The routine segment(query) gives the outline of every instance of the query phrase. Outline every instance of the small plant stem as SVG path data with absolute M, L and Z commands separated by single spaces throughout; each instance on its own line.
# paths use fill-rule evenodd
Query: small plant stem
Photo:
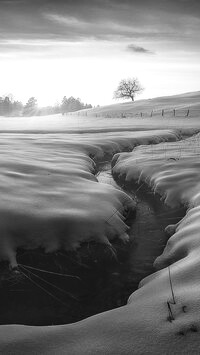
M 170 286 L 172 295 L 173 303 L 174 304 L 176 304 L 175 297 L 173 289 L 172 281 L 171 274 L 170 266 L 168 266 L 169 276 Z

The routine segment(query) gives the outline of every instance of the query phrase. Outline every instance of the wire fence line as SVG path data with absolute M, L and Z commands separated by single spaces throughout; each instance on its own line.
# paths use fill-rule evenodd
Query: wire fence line
M 85 116 L 84 117 L 90 116 L 106 118 L 125 118 L 136 117 L 140 118 L 155 117 L 168 117 L 166 118 L 175 117 L 181 117 L 179 118 L 186 117 L 192 117 L 195 115 L 200 114 L 200 107 L 199 109 L 187 108 L 176 108 L 172 109 L 164 108 L 165 109 L 153 110 L 144 111 L 132 112 L 119 112 L 119 111 L 108 113 L 99 113 L 97 112 L 95 113 L 87 111 L 72 112 L 68 112 L 67 115 Z

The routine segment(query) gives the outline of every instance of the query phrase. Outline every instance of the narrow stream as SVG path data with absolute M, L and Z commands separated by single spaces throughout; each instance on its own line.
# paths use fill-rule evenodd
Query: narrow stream
M 137 213 L 129 219 L 130 231 L 130 243 L 125 245 L 119 240 L 112 242 L 117 254 L 115 258 L 108 246 L 92 243 L 84 243 L 77 253 L 60 251 L 46 255 L 42 249 L 30 250 L 18 250 L 17 261 L 22 265 L 20 273 L 14 274 L 10 272 L 6 263 L 0 265 L 0 289 L 1 295 L 0 312 L 1 316 L 0 324 L 13 324 L 44 325 L 72 323 L 101 312 L 125 305 L 130 294 L 136 290 L 141 279 L 153 272 L 153 263 L 156 257 L 161 254 L 166 244 L 167 238 L 163 229 L 169 224 L 178 222 L 185 214 L 185 209 L 172 210 L 165 207 L 156 196 L 147 189 L 139 189 L 131 184 L 125 190 L 132 198 L 137 200 Z M 99 172 L 97 176 L 99 183 L 110 184 L 120 189 L 112 177 L 110 163 L 99 164 Z M 41 270 L 52 271 L 61 274 L 77 275 L 75 279 L 42 272 Z
M 177 223 L 185 214 L 187 210 L 183 207 L 175 210 L 167 207 L 161 202 L 159 196 L 155 196 L 153 192 L 149 189 L 147 187 L 142 189 L 136 185 L 129 183 L 123 191 L 125 191 L 132 198 L 137 201 L 136 218 L 131 221 L 129 234 L 130 240 L 129 251 L 126 263 L 125 263 L 121 272 L 124 273 L 123 278 L 127 279 L 127 283 L 131 285 L 132 289 L 136 290 L 138 287 L 138 283 L 146 276 L 154 272 L 153 263 L 156 258 L 162 253 L 168 238 L 164 232 L 166 225 Z M 100 166 L 100 172 L 97 177 L 99 182 L 110 184 L 116 188 L 123 189 L 115 181 L 112 176 L 110 164 L 106 164 Z

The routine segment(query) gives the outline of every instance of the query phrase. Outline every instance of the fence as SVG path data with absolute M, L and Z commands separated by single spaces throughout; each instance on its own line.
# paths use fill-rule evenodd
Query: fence
M 184 108 L 185 109 L 180 108 L 176 108 L 174 109 L 163 109 L 147 111 L 133 112 L 117 112 L 119 111 L 108 113 L 93 113 L 92 110 L 89 112 L 85 111 L 81 112 L 82 111 L 76 112 L 69 112 L 68 115 L 85 116 L 91 116 L 107 118 L 129 118 L 134 117 L 138 118 L 161 117 L 165 118 L 165 117 L 169 118 L 176 117 L 184 118 L 194 117 L 197 113 L 200 115 L 200 109 Z

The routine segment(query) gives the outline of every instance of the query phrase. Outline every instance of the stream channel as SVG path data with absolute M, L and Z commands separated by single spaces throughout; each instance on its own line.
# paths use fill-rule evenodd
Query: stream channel
M 155 195 L 147 188 L 130 185 L 122 189 L 131 196 L 137 203 L 136 214 L 130 217 L 128 222 L 130 227 L 129 235 L 131 240 L 128 244 L 124 244 L 120 241 L 113 241 L 114 253 L 106 246 L 93 243 L 85 243 L 77 253 L 59 251 L 51 254 L 45 254 L 42 249 L 32 250 L 18 250 L 17 260 L 21 264 L 19 272 L 9 272 L 6 264 L 1 266 L 0 288 L 1 294 L 0 312 L 1 316 L 0 324 L 19 323 L 17 324 L 40 325 L 62 324 L 75 322 L 92 315 L 124 305 L 131 293 L 137 290 L 139 282 L 146 276 L 154 272 L 153 265 L 155 258 L 161 254 L 166 244 L 167 240 L 164 230 L 167 225 L 177 223 L 185 214 L 185 209 L 181 208 L 176 210 L 170 209 L 163 205 L 159 197 Z M 112 177 L 110 163 L 100 163 L 97 175 L 98 182 L 109 184 L 120 189 Z M 65 274 L 76 275 L 76 277 L 66 277 Z M 43 272 L 42 270 L 53 272 L 57 274 Z

